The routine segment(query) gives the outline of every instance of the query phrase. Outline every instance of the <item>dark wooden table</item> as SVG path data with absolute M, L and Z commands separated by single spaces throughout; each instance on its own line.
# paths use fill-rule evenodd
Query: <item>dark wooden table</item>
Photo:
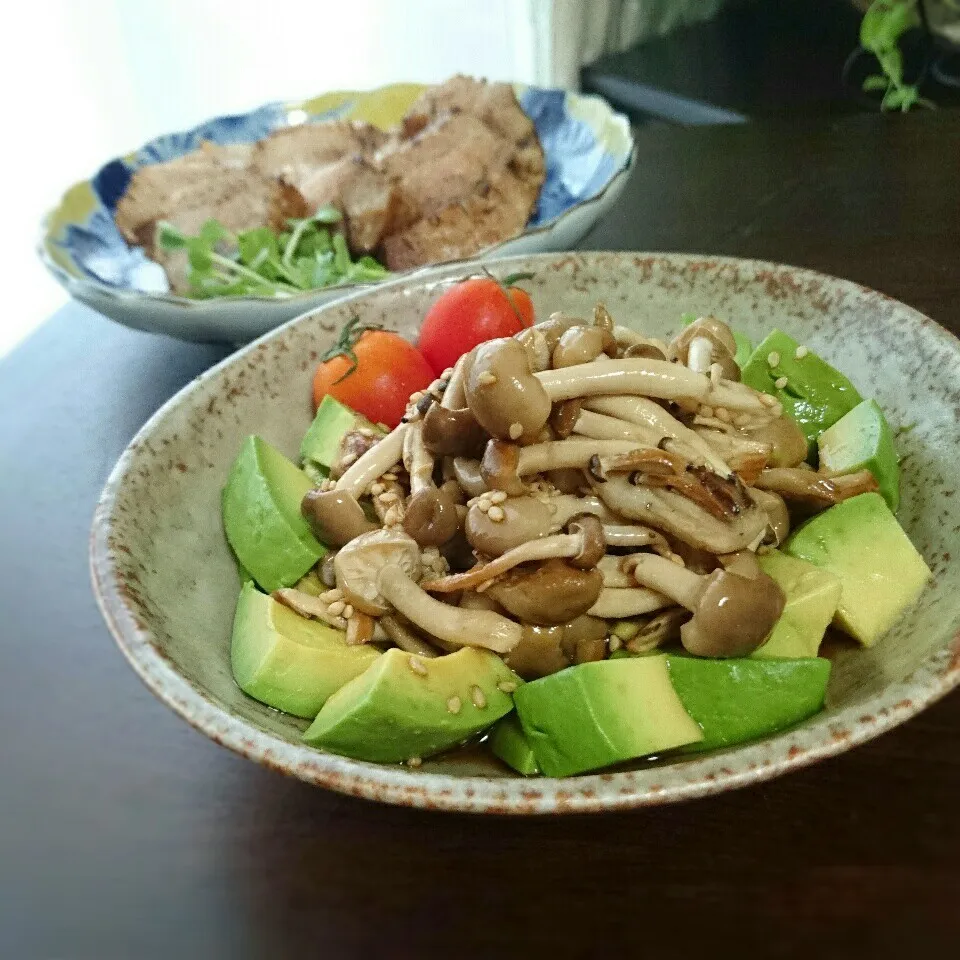
M 320 791 L 256 767 L 209 742 L 151 697 L 113 646 L 90 595 L 86 559 L 88 525 L 100 487 L 129 437 L 163 400 L 226 352 L 124 330 L 78 306 L 63 309 L 0 366 L 0 958 L 349 957 L 638 956 L 856 957 L 957 955 L 960 931 L 960 696 L 954 695 L 903 727 L 845 756 L 768 784 L 696 803 L 609 816 L 516 820 L 433 814 L 385 807 Z M 650 131 L 642 135 L 636 174 L 617 209 L 586 246 L 683 250 L 765 257 L 835 273 L 880 288 L 960 331 L 960 120 L 941 114 L 901 118 L 857 117 L 818 124 Z

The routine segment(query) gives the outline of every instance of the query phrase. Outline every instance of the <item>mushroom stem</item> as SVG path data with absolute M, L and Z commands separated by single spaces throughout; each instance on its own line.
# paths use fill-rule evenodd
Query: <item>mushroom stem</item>
M 671 600 L 666 596 L 654 590 L 634 586 L 627 588 L 606 588 L 602 589 L 595 604 L 587 611 L 588 615 L 608 619 L 619 619 L 636 616 L 662 609 L 671 605 Z
M 421 657 L 432 658 L 438 656 L 438 652 L 431 646 L 419 637 L 402 622 L 398 617 L 391 615 L 386 615 L 379 618 L 379 622 L 387 636 L 397 647 L 404 651 Z
M 571 520 L 567 527 L 567 533 L 530 540 L 502 554 L 496 559 L 464 573 L 452 575 L 424 584 L 424 588 L 436 592 L 451 592 L 464 589 L 471 590 L 523 563 L 554 558 L 569 558 L 573 566 L 582 569 L 593 569 L 604 555 L 606 546 L 599 520 L 590 514 L 582 514 Z
M 347 622 L 343 617 L 330 614 L 328 609 L 331 604 L 321 598 L 293 588 L 280 588 L 271 594 L 272 598 L 301 616 L 321 620 L 331 626 L 344 631 L 347 626 Z
M 620 563 L 621 557 L 611 554 L 603 556 L 597 566 L 603 576 L 603 587 L 608 588 L 628 588 L 635 585 L 633 579 L 622 569 Z
M 371 483 L 401 460 L 402 456 L 404 441 L 409 424 L 401 424 L 389 434 L 373 446 L 345 471 L 336 483 L 336 490 L 357 498 L 361 497 Z
M 709 373 L 712 361 L 713 347 L 711 340 L 705 337 L 696 337 L 689 343 L 687 364 L 691 370 L 704 374 Z
M 405 468 L 409 474 L 411 495 L 434 489 L 433 474 L 435 463 L 433 457 L 424 445 L 423 438 L 423 427 L 422 422 L 414 422 L 407 425 L 402 447 L 402 458 Z
M 786 498 L 823 506 L 835 504 L 851 497 L 878 489 L 877 481 L 869 470 L 863 470 L 848 474 L 829 477 L 810 470 L 793 467 L 763 469 L 755 483 L 758 489 L 779 493 Z
M 454 474 L 458 483 L 469 497 L 476 497 L 489 490 L 483 478 L 480 468 L 480 461 L 465 457 L 454 457 L 452 462 Z
M 416 584 L 397 565 L 389 564 L 381 569 L 377 578 L 377 588 L 380 594 L 390 602 L 394 608 L 427 633 L 447 642 L 467 646 L 483 647 L 501 654 L 507 653 L 519 643 L 522 635 L 522 626 L 509 619 L 491 611 L 471 610 L 451 606 L 434 599 Z
M 757 391 L 742 383 L 722 379 L 718 382 L 711 385 L 706 397 L 702 399 L 702 403 L 713 408 L 720 407 L 742 414 L 749 414 L 755 416 L 762 422 L 779 417 L 782 411 L 781 405 L 771 396 Z
M 739 515 L 722 521 L 687 498 L 670 490 L 635 486 L 623 477 L 614 477 L 603 483 L 594 483 L 594 490 L 612 511 L 623 516 L 665 531 L 680 540 L 714 554 L 732 553 L 749 546 L 766 532 L 767 517 L 759 507 L 753 506 L 741 511 Z
M 655 591 L 690 610 L 694 610 L 706 578 L 657 555 L 645 553 L 637 553 L 624 558 L 621 565 L 623 570 L 631 575 L 636 583 Z
M 632 453 L 638 450 L 638 442 L 630 440 L 598 440 L 574 437 L 564 440 L 550 441 L 519 448 L 502 441 L 493 440 L 488 443 L 480 469 L 489 487 L 515 493 L 522 477 L 565 468 L 586 468 L 593 457 L 600 456 Z M 655 445 L 649 449 L 657 450 Z
M 650 546 L 658 545 L 663 548 L 669 549 L 663 535 L 646 527 L 638 525 L 616 524 L 603 524 L 603 530 L 608 546 L 622 548 Z
M 643 397 L 600 396 L 585 401 L 584 406 L 590 411 L 608 415 L 627 422 L 650 428 L 662 438 L 667 437 L 677 443 L 677 452 L 687 455 L 692 460 L 702 460 L 714 470 L 724 476 L 728 476 L 732 471 L 722 458 L 692 430 L 687 427 L 656 403 Z
M 649 427 L 636 424 L 610 416 L 587 410 L 581 410 L 573 426 L 573 432 L 585 437 L 601 440 L 615 439 L 620 440 L 630 440 L 644 446 L 656 447 L 664 438 L 664 434 Z
M 453 410 L 458 410 L 466 407 L 466 401 L 464 385 L 465 375 L 466 354 L 459 358 L 448 381 L 440 404 L 444 409 Z
M 645 358 L 629 358 L 600 363 L 587 363 L 535 374 L 552 402 L 580 397 L 602 395 L 633 394 L 669 400 L 681 399 L 694 399 L 704 401 L 710 390 L 709 378 L 673 363 Z

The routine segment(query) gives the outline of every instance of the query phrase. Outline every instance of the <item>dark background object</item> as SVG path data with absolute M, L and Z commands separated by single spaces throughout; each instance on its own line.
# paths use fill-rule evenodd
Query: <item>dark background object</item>
M 736 123 L 769 116 L 840 115 L 863 110 L 877 111 L 879 98 L 866 96 L 861 89 L 862 78 L 878 69 L 869 55 L 857 56 L 861 13 L 847 0 L 751 0 L 726 6 L 716 18 L 678 30 L 664 38 L 644 43 L 584 67 L 580 75 L 584 91 L 602 94 L 637 124 L 658 120 L 692 125 Z M 927 75 L 928 41 L 918 29 L 904 39 L 905 77 L 926 76 L 922 93 L 942 105 L 960 103 L 957 91 Z
M 95 501 L 113 463 L 140 424 L 171 394 L 226 352 L 127 330 L 75 305 L 64 308 L 0 365 L 0 955 L 13 960 L 323 958 L 658 957 L 864 958 L 954 956 L 960 939 L 959 694 L 954 694 L 904 726 L 852 752 L 778 780 L 713 799 L 616 815 L 508 820 L 388 808 L 322 791 L 263 769 L 214 745 L 152 697 L 118 653 L 95 607 L 86 566 L 87 536 Z M 763 257 L 827 271 L 879 288 L 960 331 L 957 261 L 960 197 L 960 118 L 943 112 L 891 118 L 869 115 L 820 121 L 641 130 L 634 176 L 616 209 L 584 246 L 612 249 L 667 249 Z

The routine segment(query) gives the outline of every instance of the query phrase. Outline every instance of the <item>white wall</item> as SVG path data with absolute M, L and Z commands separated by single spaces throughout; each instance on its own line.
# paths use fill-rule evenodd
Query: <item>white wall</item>
M 533 80 L 535 68 L 531 4 L 541 0 L 30 0 L 17 6 L 17 22 L 8 21 L 0 61 L 5 149 L 0 153 L 6 223 L 0 234 L 0 264 L 5 279 L 3 308 L 0 312 L 0 356 L 67 299 L 36 259 L 33 248 L 41 215 L 71 182 L 89 175 L 102 163 L 157 134 L 189 126 L 212 115 L 244 110 L 266 101 L 308 96 L 332 89 L 370 87 L 397 80 L 438 81 L 458 71 L 500 79 Z

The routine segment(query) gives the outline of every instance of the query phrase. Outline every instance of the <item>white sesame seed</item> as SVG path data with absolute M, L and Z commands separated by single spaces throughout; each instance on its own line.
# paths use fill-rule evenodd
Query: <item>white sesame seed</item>
M 376 432 L 369 428 L 364 427 L 360 427 L 357 431 L 359 435 L 366 438 L 371 439 L 377 436 Z
M 416 756 L 412 756 L 407 761 L 407 766 L 415 768 L 421 766 L 422 762 L 421 758 Z
M 513 422 L 510 426 L 508 431 L 510 438 L 514 440 L 519 439 L 523 432 L 523 428 L 522 424 L 518 422 Z
M 752 419 L 749 413 L 744 413 L 737 416 L 734 421 L 735 425 L 739 427 L 744 427 L 750 424 Z
M 489 386 L 498 382 L 498 379 L 496 375 L 489 371 L 484 371 L 478 375 L 477 380 L 478 383 L 483 386 Z
M 447 701 L 447 708 L 450 713 L 454 714 L 458 714 L 462 707 L 462 703 L 460 697 L 456 696 L 452 696 Z
M 771 368 L 778 366 L 780 362 L 780 356 L 778 352 L 773 351 L 768 354 L 767 360 L 768 364 Z
M 809 351 L 807 347 L 803 345 L 799 345 L 795 352 L 795 359 L 799 360 L 803 358 L 808 355 Z
M 714 414 L 713 408 L 705 405 L 700 407 L 699 415 L 704 417 L 712 418 Z
M 343 599 L 343 592 L 338 588 L 334 588 L 327 591 L 320 595 L 320 599 L 329 603 L 332 603 Z
M 475 505 L 478 510 L 484 513 L 487 513 L 491 509 L 491 505 L 490 501 L 484 498 L 480 498 Z
M 621 648 L 622 644 L 622 640 L 616 635 L 610 635 L 608 639 L 608 645 L 610 652 L 615 652 Z
M 353 606 L 349 604 L 346 604 L 341 615 L 346 619 L 352 618 L 355 612 Z
M 346 606 L 346 605 L 341 599 L 330 604 L 327 611 L 330 616 L 341 616 Z
M 505 518 L 504 510 L 498 506 L 490 506 L 487 512 L 489 519 L 495 523 L 503 522 Z
M 517 683 L 510 681 L 501 681 L 496 685 L 500 691 L 506 694 L 512 694 L 517 688 Z
M 385 488 L 384 483 L 376 482 L 371 485 L 370 490 L 370 494 L 373 496 L 377 496 L 385 492 Z
M 763 393 L 760 393 L 759 397 L 762 404 L 768 407 L 772 407 L 778 405 L 777 399 L 771 395 Z
M 329 479 L 325 479 L 321 485 L 321 490 L 324 492 L 328 492 L 334 490 L 336 486 L 336 482 Z
M 386 482 L 396 482 L 398 478 L 395 472 L 390 471 L 383 473 L 381 479 Z
M 442 372 L 441 377 L 445 380 L 449 381 L 452 376 L 454 372 L 454 367 L 448 367 Z
M 782 376 L 776 380 L 774 385 L 778 389 L 782 390 L 787 386 L 788 382 L 788 377 Z
M 498 490 L 490 493 L 489 498 L 493 504 L 502 504 L 507 498 L 507 492 Z
M 379 495 L 378 499 L 381 504 L 388 505 L 394 503 L 400 500 L 400 495 L 395 491 L 389 490 Z
M 386 527 L 396 526 L 401 522 L 402 518 L 401 511 L 395 506 L 390 506 L 384 514 L 383 522 Z
M 409 668 L 415 673 L 425 677 L 428 673 L 428 669 L 424 662 L 419 657 L 413 656 L 409 656 Z
M 731 412 L 724 407 L 718 407 L 714 409 L 714 416 L 719 420 L 730 423 L 732 418 Z
M 409 401 L 408 401 L 410 405 L 416 405 L 425 395 L 424 391 L 418 391 L 410 395 Z
M 356 453 L 350 453 L 343 456 L 340 462 L 342 467 L 347 467 L 353 464 L 358 458 Z
M 471 699 L 474 705 L 479 709 L 484 709 L 487 705 L 487 701 L 483 691 L 478 685 L 473 685 L 471 688 Z

